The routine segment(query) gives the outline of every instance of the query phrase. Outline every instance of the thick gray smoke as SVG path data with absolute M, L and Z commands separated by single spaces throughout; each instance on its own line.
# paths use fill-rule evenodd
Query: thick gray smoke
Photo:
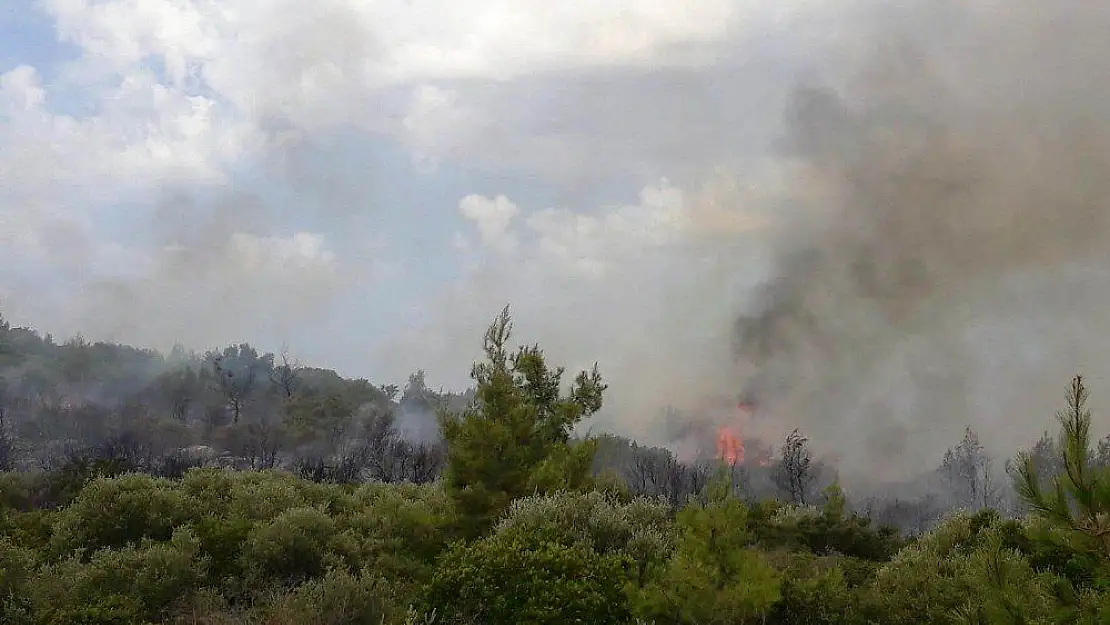
M 612 387 L 596 425 L 653 443 L 668 442 L 660 408 L 669 405 L 710 435 L 739 393 L 750 393 L 758 405 L 750 434 L 769 441 L 801 426 L 818 451 L 839 455 L 843 473 L 898 476 L 932 468 L 971 424 L 996 454 L 1030 444 L 1048 427 L 1069 376 L 1083 370 L 1097 398 L 1110 395 L 1107 167 L 1110 162 L 1110 6 L 1081 0 L 745 1 L 658 6 L 618 1 L 547 13 L 545 3 L 469 3 L 448 21 L 412 4 L 331 0 L 315 4 L 313 19 L 240 1 L 227 11 L 200 2 L 162 3 L 130 28 L 118 28 L 87 3 L 44 3 L 62 38 L 79 47 L 85 62 L 54 77 L 101 115 L 71 121 L 48 73 L 24 66 L 0 76 L 0 142 L 15 156 L 0 164 L 0 218 L 34 227 L 0 234 L 9 258 L 0 275 L 5 315 L 50 331 L 168 348 L 174 341 L 200 349 L 246 339 L 270 350 L 287 338 L 300 359 L 380 382 L 425 367 L 435 382 L 462 388 L 485 326 L 505 302 L 512 303 L 522 341 L 537 341 L 572 371 L 597 361 Z M 443 176 L 406 180 L 382 143 L 444 166 Z M 777 262 L 753 298 L 745 288 L 760 277 L 770 247 Z M 785 141 L 765 150 L 785 99 Z M 135 214 L 101 220 L 100 209 L 133 202 Z M 157 203 L 149 195 L 181 189 L 189 201 Z M 177 79 L 152 77 L 149 64 L 182 71 Z M 47 291 L 39 272 L 64 278 Z M 810 79 L 784 98 L 803 70 Z
M 776 268 L 736 325 L 736 355 L 746 370 L 741 385 L 756 394 L 777 429 L 801 426 L 824 450 L 837 454 L 845 473 L 894 476 L 935 466 L 944 447 L 956 443 L 965 423 L 981 430 L 985 442 L 1001 453 L 1027 444 L 1043 429 L 1054 428 L 1051 410 L 1061 402 L 1068 376 L 1083 368 L 1097 389 L 1110 394 L 1106 352 L 1110 282 L 1110 81 L 1105 80 L 1110 61 L 1110 5 L 1072 0 L 1019 2 L 933 2 L 882 14 L 866 44 L 837 60 L 846 61 L 819 81 L 798 90 L 787 113 L 788 137 L 783 147 L 820 181 L 821 199 L 781 240 Z

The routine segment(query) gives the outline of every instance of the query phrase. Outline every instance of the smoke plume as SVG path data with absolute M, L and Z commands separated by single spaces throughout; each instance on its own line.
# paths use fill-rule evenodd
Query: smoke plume
M 979 429 L 997 452 L 1025 445 L 1043 429 L 1055 429 L 1050 417 L 1069 375 L 1080 369 L 1105 381 L 1106 306 L 1110 301 L 1110 177 L 1110 117 L 1106 67 L 1110 66 L 1110 7 L 1071 0 L 1049 3 L 1022 0 L 1015 2 L 942 2 L 874 13 L 872 35 L 838 57 L 839 64 L 797 90 L 787 110 L 784 151 L 819 181 L 820 199 L 807 208 L 804 220 L 780 229 L 774 268 L 735 324 L 735 354 L 744 370 L 739 386 L 756 394 L 778 427 L 802 426 L 816 444 L 839 456 L 845 472 L 890 477 L 934 466 L 943 447 L 956 443 L 965 423 Z
M 819 452 L 839 457 L 843 475 L 899 477 L 932 468 L 971 424 L 992 452 L 1009 454 L 1050 427 L 1068 377 L 1080 369 L 1098 397 L 1110 393 L 1108 279 L 1110 103 L 1110 7 L 1078 0 L 972 0 L 644 3 L 582 4 L 552 12 L 548 2 L 446 2 L 327 0 L 305 12 L 274 10 L 271 3 L 150 0 L 144 13 L 114 1 L 41 3 L 55 36 L 79 56 L 63 70 L 30 57 L 0 77 L 0 222 L 0 294 L 7 318 L 52 332 L 165 347 L 177 342 L 200 349 L 247 339 L 266 350 L 286 341 L 300 360 L 386 383 L 423 368 L 437 387 L 463 388 L 484 327 L 506 301 L 512 304 L 520 338 L 547 348 L 552 361 L 574 370 L 598 362 L 611 387 L 595 426 L 659 444 L 734 417 L 735 398 L 749 395 L 758 407 L 745 435 L 775 441 L 799 426 Z

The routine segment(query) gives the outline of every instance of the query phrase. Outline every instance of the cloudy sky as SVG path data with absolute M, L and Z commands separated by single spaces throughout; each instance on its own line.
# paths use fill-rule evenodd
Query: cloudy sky
M 298 357 L 352 374 L 398 379 L 423 366 L 434 383 L 461 385 L 478 350 L 481 328 L 506 302 L 514 305 L 521 337 L 543 341 L 572 366 L 600 358 L 609 369 L 719 343 L 744 288 L 760 275 L 759 231 L 766 226 L 768 199 L 790 194 L 790 166 L 771 157 L 784 97 L 821 47 L 838 38 L 837 21 L 822 2 L 742 0 L 568 2 L 400 0 L 9 0 L 0 12 L 0 294 L 5 317 L 62 336 L 77 334 L 167 348 L 175 342 L 202 349 L 245 338 L 272 350 L 286 342 Z
M 485 327 L 505 303 L 513 305 L 519 339 L 538 342 L 572 370 L 598 361 L 610 383 L 608 423 L 640 436 L 663 403 L 688 406 L 712 394 L 734 394 L 746 379 L 729 358 L 732 323 L 760 302 L 756 286 L 779 280 L 786 290 L 768 319 L 774 339 L 794 341 L 790 304 L 823 317 L 822 338 L 859 362 L 787 357 L 786 377 L 811 376 L 822 382 L 792 418 L 843 450 L 857 447 L 863 427 L 899 426 L 880 438 L 897 462 L 915 448 L 924 468 L 977 417 L 988 428 L 1018 407 L 1025 416 L 1007 446 L 1038 433 L 1076 364 L 1105 363 L 1105 346 L 1089 337 L 1104 324 L 1110 282 L 1085 277 L 1073 286 L 1088 303 L 1027 285 L 1023 301 L 981 295 L 1015 270 L 1037 269 L 1057 283 L 1067 263 L 1105 267 L 1110 235 L 1104 172 L 1110 153 L 1104 80 L 1110 10 L 1082 0 L 926 0 L 892 3 L 875 0 L 609 0 L 605 2 L 496 0 L 7 0 L 0 9 L 0 309 L 9 320 L 61 336 L 81 335 L 166 349 L 175 343 L 202 350 L 244 340 L 273 351 L 285 344 L 299 360 L 385 383 L 423 367 L 431 384 L 462 388 Z M 882 397 L 870 412 L 852 407 L 878 390 L 872 375 L 909 371 L 896 352 L 926 371 L 904 383 L 920 392 L 941 371 L 960 381 L 991 378 L 971 411 L 946 400 L 973 394 L 946 384 L 931 395 L 943 403 Z M 876 267 L 916 266 L 921 291 L 883 298 L 862 288 L 854 252 Z M 1021 317 L 1015 336 L 926 354 L 921 348 Z M 783 251 L 839 248 L 816 274 L 781 262 Z M 995 321 L 975 313 L 967 292 L 991 301 Z M 1076 319 L 1067 323 L 1045 301 L 1066 301 Z M 843 397 L 847 407 L 827 415 L 829 393 Z M 1042 384 L 1030 409 L 1030 383 Z

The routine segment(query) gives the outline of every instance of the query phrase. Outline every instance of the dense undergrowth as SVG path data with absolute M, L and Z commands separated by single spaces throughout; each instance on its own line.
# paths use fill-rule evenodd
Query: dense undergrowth
M 676 511 L 663 501 L 630 497 L 616 489 L 550 493 L 516 499 L 494 525 L 474 539 L 448 491 L 440 485 L 325 485 L 281 473 L 193 469 L 177 480 L 134 474 L 92 478 L 70 489 L 57 489 L 58 475 L 8 473 L 0 477 L 0 622 L 36 624 L 225 623 L 494 623 L 934 623 L 967 622 L 999 623 L 1100 622 L 1108 615 L 1106 555 L 1082 549 L 1045 520 L 1004 520 L 992 511 L 955 514 L 925 536 L 907 540 L 844 512 L 842 496 L 832 491 L 824 508 L 804 508 L 768 501 L 750 504 L 720 488 Z M 61 499 L 46 502 L 35 489 L 53 489 Z
M 843 517 L 834 503 L 821 510 L 792 508 L 768 501 L 752 507 L 722 494 L 674 512 L 666 503 L 609 491 L 560 492 L 517 499 L 497 523 L 478 539 L 460 541 L 467 531 L 450 496 L 440 485 L 324 485 L 277 473 L 192 469 L 178 481 L 138 474 L 93 478 L 50 508 L 29 507 L 35 488 L 51 487 L 52 475 L 6 474 L 1 478 L 3 506 L 0 545 L 4 623 L 229 623 L 578 622 L 623 623 L 638 617 L 665 622 L 735 622 L 766 617 L 773 622 L 807 622 L 831 600 L 848 597 L 861 615 L 874 607 L 872 587 L 903 543 L 894 533 L 877 531 L 860 519 Z M 961 518 L 953 528 L 971 523 Z
M 507 349 L 511 326 L 507 309 L 485 335 L 485 359 L 474 366 L 474 398 L 463 411 L 440 411 L 444 471 L 433 482 L 344 481 L 323 483 L 292 472 L 191 468 L 152 475 L 141 466 L 108 457 L 72 460 L 54 469 L 0 472 L 0 623 L 35 625 L 256 624 L 650 624 L 1110 623 L 1110 468 L 1093 456 L 1086 388 L 1074 379 L 1051 464 L 1035 452 L 1021 455 L 1010 471 L 1029 516 L 1009 519 L 992 510 L 956 511 L 928 532 L 909 538 L 850 511 L 845 495 L 833 481 L 813 507 L 757 498 L 737 484 L 727 467 L 684 498 L 636 496 L 627 483 L 594 474 L 597 439 L 572 437 L 574 427 L 600 408 L 605 386 L 596 367 L 563 385 L 563 368 L 549 368 L 538 346 Z

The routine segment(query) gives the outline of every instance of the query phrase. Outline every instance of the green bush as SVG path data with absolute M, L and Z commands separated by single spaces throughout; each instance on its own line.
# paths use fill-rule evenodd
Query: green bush
M 33 481 L 34 477 L 32 474 L 12 472 L 0 473 L 0 510 L 9 509 L 24 511 L 30 510 L 33 506 Z
M 253 528 L 247 537 L 240 556 L 242 569 L 250 576 L 259 580 L 275 579 L 288 584 L 294 584 L 322 574 L 332 553 L 331 544 L 335 532 L 336 522 L 322 511 L 314 508 L 294 508 L 280 513 L 272 521 L 260 524 Z
M 18 616 L 25 613 L 28 608 L 27 601 L 30 591 L 30 585 L 37 569 L 36 554 L 30 550 L 18 546 L 6 538 L 0 538 L 0 622 L 15 623 Z
M 536 543 L 494 538 L 488 538 L 469 545 L 459 544 L 447 552 L 439 561 L 427 593 L 427 607 L 435 612 L 444 623 L 482 623 L 490 625 L 589 623 L 599 625 L 628 623 L 629 615 L 623 589 L 626 582 L 625 563 L 621 557 L 599 554 L 582 544 L 566 545 L 555 542 Z
M 521 541 L 547 541 L 567 545 L 584 545 L 601 554 L 624 556 L 633 566 L 633 578 L 637 585 L 645 583 L 650 568 L 666 560 L 674 546 L 674 526 L 669 508 L 663 500 L 635 499 L 624 504 L 612 496 L 596 492 L 564 492 L 517 499 L 493 532 L 500 538 Z
M 616 489 L 589 492 L 579 480 L 556 489 L 561 477 L 508 503 L 497 519 L 462 520 L 466 485 L 316 484 L 284 474 L 192 469 L 175 481 L 134 474 L 99 476 L 110 468 L 74 463 L 59 472 L 30 476 L 0 475 L 0 622 L 39 625 L 86 624 L 291 625 L 298 623 L 397 625 L 596 623 L 815 625 L 874 625 L 880 623 L 965 623 L 1092 624 L 1110 622 L 1110 555 L 1105 535 L 1110 473 L 1085 455 L 1088 422 L 1077 381 L 1070 412 L 1064 413 L 1064 464 L 1072 474 L 1058 480 L 1053 491 L 1035 491 L 1028 462 L 1019 474 L 1034 512 L 1029 519 L 1004 519 L 995 510 L 955 514 L 911 542 L 846 512 L 844 496 L 834 485 L 821 508 L 762 502 L 748 506 L 731 495 L 731 483 L 714 479 L 705 495 L 677 512 L 662 501 L 630 497 Z M 546 445 L 524 482 L 579 473 L 560 464 L 563 444 Z M 524 393 L 512 379 L 502 376 L 506 394 Z M 479 428 L 472 431 L 473 451 L 486 447 Z M 64 493 L 65 507 L 41 493 Z
M 834 506 L 821 510 L 811 507 L 802 507 L 776 502 L 764 502 L 751 509 L 750 522 L 755 541 L 767 548 L 803 549 L 816 555 L 839 554 L 861 559 L 879 562 L 887 561 L 906 543 L 893 528 L 875 528 L 869 519 L 855 515 L 845 515 L 842 509 Z
M 91 482 L 77 494 L 72 503 L 57 516 L 51 547 L 59 554 L 66 554 L 78 549 L 94 550 L 109 547 L 119 547 L 140 542 L 144 539 L 167 540 L 176 528 L 186 524 L 196 517 L 198 506 L 193 499 L 180 492 L 172 482 L 140 474 L 129 474 L 114 478 L 99 478 Z
M 95 551 L 87 560 L 74 556 L 43 568 L 30 585 L 32 601 L 41 621 L 54 623 L 87 622 L 106 623 L 111 622 L 126 623 L 158 620 L 176 604 L 186 601 L 206 580 L 207 562 L 202 558 L 199 540 L 188 530 L 174 531 L 171 541 L 163 542 L 144 541 L 145 544 Z
M 314 625 L 378 625 L 395 622 L 403 612 L 396 603 L 390 583 L 377 575 L 366 571 L 356 575 L 344 570 L 331 569 L 321 578 L 309 581 L 297 587 L 275 606 L 268 622 L 272 625 L 300 625 L 310 623 Z
M 657 577 L 633 594 L 637 610 L 641 617 L 661 623 L 735 623 L 764 618 L 780 596 L 780 577 L 764 556 L 750 546 L 752 537 L 747 526 L 747 507 L 736 498 L 716 496 L 706 505 L 690 504 L 677 515 L 679 535 L 675 552 Z
M 783 573 L 780 598 L 771 610 L 770 623 L 804 623 L 814 625 L 832 625 L 853 623 L 855 609 L 853 593 L 836 558 L 820 558 L 804 554 L 793 554 Z
M 202 551 L 209 564 L 209 571 L 212 583 L 222 584 L 242 577 L 244 572 L 242 553 L 243 547 L 254 526 L 254 522 L 240 518 L 206 517 L 198 520 L 190 526 L 200 542 Z M 229 585 L 233 588 L 237 585 L 233 583 Z

